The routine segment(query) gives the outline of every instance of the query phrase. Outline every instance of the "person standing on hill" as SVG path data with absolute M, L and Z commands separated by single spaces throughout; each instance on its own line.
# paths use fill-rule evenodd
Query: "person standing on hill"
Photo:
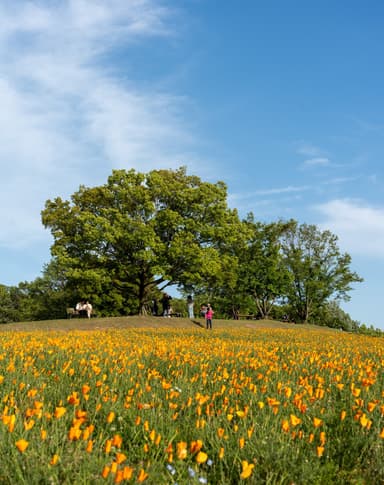
M 85 303 L 84 308 L 84 309 L 86 312 L 86 314 L 87 318 L 91 318 L 91 317 L 93 310 L 92 304 L 87 300 Z
M 187 298 L 187 303 L 188 315 L 190 319 L 193 319 L 194 317 L 194 302 L 191 294 Z
M 214 312 L 210 304 L 208 302 L 207 309 L 205 315 L 206 325 L 206 329 L 211 329 L 212 331 L 212 321 Z
M 207 310 L 207 306 L 204 304 L 202 304 L 200 308 L 200 314 L 202 318 L 205 318 L 205 315 Z
M 171 296 L 166 293 L 164 293 L 161 301 L 163 309 L 163 316 L 166 317 L 170 317 L 171 316 L 169 312 L 171 306 L 171 302 L 169 301 L 173 298 Z

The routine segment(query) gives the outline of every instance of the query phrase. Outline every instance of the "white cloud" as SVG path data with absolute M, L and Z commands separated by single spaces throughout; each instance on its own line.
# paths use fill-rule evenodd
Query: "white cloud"
M 316 158 L 311 158 L 304 161 L 303 164 L 303 165 L 308 167 L 311 166 L 311 167 L 316 166 L 326 166 L 330 165 L 330 161 L 328 158 L 324 157 L 314 157 Z
M 0 19 L 1 35 L 5 38 L 14 35 L 19 36 L 32 34 L 33 48 L 40 47 L 46 42 L 48 37 L 52 44 L 46 46 L 49 49 L 62 47 L 65 52 L 70 47 L 79 47 L 80 41 L 92 51 L 107 49 L 113 42 L 130 41 L 136 41 L 138 36 L 168 35 L 167 21 L 172 12 L 156 0 L 109 0 L 107 4 L 104 0 L 65 0 L 61 2 L 31 2 L 27 0 L 21 0 L 0 5 Z M 63 38 L 67 41 L 67 45 L 60 44 Z M 98 45 L 94 40 L 104 40 Z
M 136 49 L 143 38 L 157 37 L 164 38 L 174 34 L 169 26 L 173 13 L 157 0 L 68 0 L 59 2 L 20 1 L 0 3 L 0 137 L 0 163 L 2 174 L 0 197 L 0 221 L 4 230 L 0 237 L 0 245 L 4 247 L 47 239 L 40 222 L 40 213 L 47 199 L 59 195 L 65 197 L 77 189 L 80 184 L 90 185 L 104 182 L 113 168 L 130 167 L 145 171 L 158 166 L 174 167 L 187 163 L 189 145 L 192 140 L 181 113 L 188 100 L 147 85 L 145 89 L 132 81 L 128 67 L 119 61 L 124 71 L 118 71 L 112 62 L 113 70 L 105 64 L 114 53 L 115 46 L 122 52 L 133 45 Z
M 384 258 L 384 208 L 380 207 L 372 207 L 359 201 L 347 200 L 334 200 L 318 206 L 315 208 L 325 217 L 319 226 L 324 229 L 328 229 L 339 237 L 340 245 L 347 251 L 352 254 L 367 256 L 369 258 Z

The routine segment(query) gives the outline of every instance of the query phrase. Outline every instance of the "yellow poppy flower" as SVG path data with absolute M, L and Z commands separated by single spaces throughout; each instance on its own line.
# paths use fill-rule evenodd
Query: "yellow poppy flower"
M 55 409 L 54 416 L 57 420 L 58 419 L 63 416 L 66 412 L 66 408 L 64 407 L 56 407 Z
M 246 479 L 250 477 L 252 474 L 253 469 L 255 465 L 253 464 L 249 464 L 246 460 L 242 461 L 242 471 L 240 475 L 240 476 L 242 479 Z
M 59 455 L 55 454 L 54 454 L 50 462 L 50 464 L 54 466 L 55 465 L 58 463 L 59 459 Z
M 205 452 L 199 451 L 197 455 L 196 456 L 196 462 L 200 464 L 202 464 L 206 462 L 208 458 L 208 456 Z
M 301 424 L 302 420 L 296 416 L 292 414 L 290 416 L 290 422 L 292 426 L 296 426 L 300 424 Z
M 313 423 L 315 428 L 320 427 L 323 423 L 324 422 L 320 419 L 315 417 L 313 419 Z

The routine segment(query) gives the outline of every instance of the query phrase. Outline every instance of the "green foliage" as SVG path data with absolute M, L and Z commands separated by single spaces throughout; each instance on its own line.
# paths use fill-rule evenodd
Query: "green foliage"
M 373 325 L 367 326 L 369 325 L 364 324 L 360 324 L 357 330 L 358 333 L 365 335 L 373 336 L 377 336 L 382 337 L 384 333 L 383 330 L 376 328 L 373 327 Z
M 323 307 L 319 308 L 316 313 L 313 317 L 312 320 L 319 325 L 323 325 L 332 328 L 338 328 L 344 330 L 344 331 L 355 332 L 359 329 L 359 322 L 352 320 L 349 314 L 340 308 L 339 304 L 335 301 L 331 301 L 326 303 Z
M 349 300 L 348 292 L 352 289 L 351 284 L 363 280 L 355 272 L 350 271 L 351 257 L 346 253 L 342 254 L 337 244 L 337 237 L 329 231 L 321 231 L 315 225 L 299 224 L 295 221 L 290 221 L 285 230 L 281 242 L 281 249 L 285 265 L 290 273 L 292 283 L 287 294 L 287 298 L 299 321 L 307 322 L 313 314 L 327 302 L 333 299 Z
M 250 232 L 250 237 L 245 248 L 240 257 L 241 264 L 239 274 L 239 281 L 238 286 L 242 294 L 249 295 L 254 299 L 258 312 L 262 318 L 268 318 L 276 301 L 286 295 L 290 281 L 290 274 L 284 264 L 280 250 L 280 239 L 287 225 L 281 222 L 268 224 L 256 223 L 250 217 L 246 223 Z
M 74 306 L 74 302 L 78 297 L 72 293 L 69 287 L 68 288 L 64 270 L 60 268 L 56 260 L 53 258 L 50 263 L 45 266 L 41 276 L 30 282 L 23 282 L 19 284 L 18 289 L 21 296 L 20 313 L 20 320 L 46 320 L 52 318 L 62 318 L 66 315 L 65 310 L 67 306 Z
M 22 320 L 19 308 L 20 295 L 15 287 L 8 287 L 4 285 L 0 285 L 0 323 L 6 323 L 11 322 L 18 321 Z
M 59 198 L 47 202 L 42 214 L 42 220 L 45 227 L 50 228 L 54 239 L 52 253 L 65 272 L 69 287 L 89 295 L 102 311 L 108 312 L 112 308 L 121 314 L 143 312 L 147 303 L 152 299 L 158 288 L 173 284 L 183 286 L 204 284 L 212 287 L 220 285 L 229 262 L 226 252 L 236 238 L 239 221 L 236 211 L 229 210 L 226 203 L 226 186 L 221 182 L 214 184 L 203 182 L 196 176 L 188 176 L 184 167 L 177 170 L 156 170 L 144 175 L 134 171 L 114 170 L 105 185 L 92 188 L 80 187 L 79 191 L 72 195 L 71 201 L 63 201 Z M 104 301 L 107 294 L 109 302 Z

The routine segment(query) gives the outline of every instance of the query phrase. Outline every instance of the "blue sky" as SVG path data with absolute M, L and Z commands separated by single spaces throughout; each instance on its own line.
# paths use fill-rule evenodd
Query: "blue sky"
M 92 186 L 104 183 L 113 168 L 133 168 L 145 172 L 155 168 L 176 168 L 185 164 L 190 172 L 210 181 L 223 180 L 228 185 L 229 203 L 244 216 L 251 211 L 262 222 L 292 218 L 330 230 L 339 237 L 339 247 L 352 255 L 352 268 L 366 280 L 351 292 L 351 301 L 343 306 L 355 320 L 384 329 L 384 320 L 380 306 L 384 268 L 384 227 L 383 174 L 384 136 L 382 47 L 384 43 L 383 2 L 332 1 L 312 2 L 305 1 L 123 0 L 0 0 L 0 163 L 1 169 L 0 212 L 0 244 L 1 284 L 12 285 L 35 279 L 50 258 L 51 235 L 41 225 L 40 214 L 46 200 L 58 196 L 68 198 L 81 184 Z

